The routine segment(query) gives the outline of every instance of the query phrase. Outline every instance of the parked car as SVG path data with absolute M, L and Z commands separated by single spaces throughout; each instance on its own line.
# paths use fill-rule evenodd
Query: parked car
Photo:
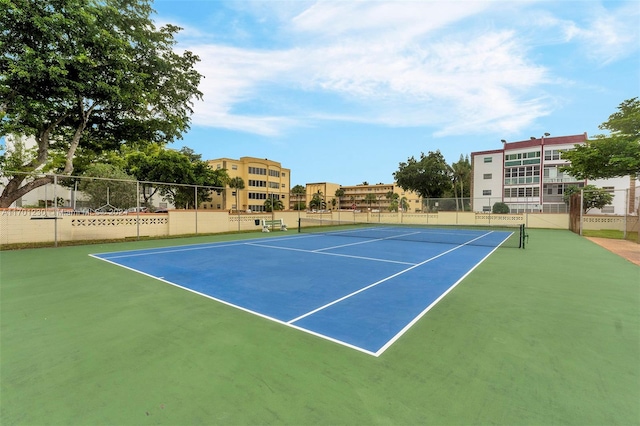
M 147 207 L 142 207 L 138 208 L 134 207 L 133 208 L 129 208 L 127 211 L 128 214 L 133 213 L 138 213 L 136 212 L 142 213 L 146 213 L 149 211 Z

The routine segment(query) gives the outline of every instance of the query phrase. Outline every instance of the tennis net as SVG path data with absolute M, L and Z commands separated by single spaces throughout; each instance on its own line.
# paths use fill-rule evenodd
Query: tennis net
M 367 239 L 394 240 L 421 242 L 442 243 L 458 245 L 467 245 L 501 247 L 524 248 L 526 235 L 524 224 L 504 225 L 430 225 L 345 221 L 304 218 L 300 218 L 298 226 L 298 232 Z

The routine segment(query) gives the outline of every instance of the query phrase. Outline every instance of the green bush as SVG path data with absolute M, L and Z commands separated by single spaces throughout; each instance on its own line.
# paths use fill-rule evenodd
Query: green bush
M 498 202 L 494 204 L 492 209 L 492 213 L 505 214 L 510 212 L 508 205 L 502 202 Z

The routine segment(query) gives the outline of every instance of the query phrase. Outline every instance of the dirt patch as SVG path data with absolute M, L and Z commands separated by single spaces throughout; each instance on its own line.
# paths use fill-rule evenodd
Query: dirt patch
M 586 238 L 614 253 L 640 266 L 640 244 L 631 241 L 619 239 L 614 239 L 591 237 Z

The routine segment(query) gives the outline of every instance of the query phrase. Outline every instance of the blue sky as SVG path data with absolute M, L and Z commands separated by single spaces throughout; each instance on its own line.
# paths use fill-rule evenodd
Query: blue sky
M 330 181 L 348 186 L 363 183 L 391 183 L 400 162 L 424 152 L 440 150 L 450 164 L 475 151 L 501 148 L 500 140 L 519 141 L 548 132 L 553 136 L 603 133 L 597 128 L 625 100 L 640 95 L 640 1 L 294 1 L 154 0 L 157 25 L 172 23 L 183 28 L 178 37 L 177 50 L 187 49 L 201 57 L 197 69 L 205 76 L 200 87 L 205 99 L 196 103 L 190 131 L 172 147 L 188 146 L 206 158 L 254 156 L 274 160 L 291 169 L 291 185 Z

